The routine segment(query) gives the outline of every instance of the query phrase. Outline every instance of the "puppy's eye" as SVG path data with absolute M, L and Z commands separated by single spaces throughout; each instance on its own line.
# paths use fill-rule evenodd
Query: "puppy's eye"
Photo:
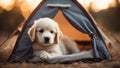
M 41 33 L 43 33 L 45 31 L 42 29 L 38 31 Z
M 49 31 L 52 33 L 54 33 L 54 31 Z

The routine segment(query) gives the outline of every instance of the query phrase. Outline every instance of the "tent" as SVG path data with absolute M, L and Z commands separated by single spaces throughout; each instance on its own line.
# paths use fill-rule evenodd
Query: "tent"
M 0 51 L 0 56 L 1 60 L 5 61 L 10 60 L 8 61 L 13 61 L 30 60 L 33 56 L 32 52 L 33 53 L 31 45 L 32 45 L 32 43 L 29 38 L 27 32 L 29 28 L 33 25 L 34 20 L 36 20 L 40 18 L 47 17 L 51 18 L 57 21 L 60 26 L 60 28 L 63 32 L 65 34 L 69 36 L 73 39 L 78 43 L 78 47 L 82 50 L 87 50 L 92 48 L 94 53 L 94 58 L 92 59 L 98 60 L 111 59 L 111 56 L 106 46 L 105 36 L 102 35 L 104 35 L 103 33 L 90 15 L 77 1 L 78 0 L 43 0 L 36 8 L 31 14 L 14 32 L 1 46 Z

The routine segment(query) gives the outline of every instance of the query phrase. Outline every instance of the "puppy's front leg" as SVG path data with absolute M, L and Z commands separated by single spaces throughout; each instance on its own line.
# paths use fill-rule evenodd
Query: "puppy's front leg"
M 39 57 L 44 60 L 45 60 L 55 57 L 63 55 L 62 54 L 62 52 L 55 52 L 57 51 L 53 52 L 49 52 L 42 50 L 44 51 L 40 51 Z
M 62 52 L 55 51 L 49 52 L 48 52 L 44 50 L 40 51 L 35 51 L 34 54 L 35 56 L 41 58 L 39 59 L 45 60 L 55 57 L 63 55 L 62 54 Z
M 51 56 L 48 52 L 43 50 L 42 52 L 41 50 L 39 57 L 44 60 L 50 59 L 51 57 Z
M 51 57 L 49 53 L 44 50 L 40 51 L 35 51 L 34 54 L 36 56 L 43 60 L 46 60 L 50 58 Z

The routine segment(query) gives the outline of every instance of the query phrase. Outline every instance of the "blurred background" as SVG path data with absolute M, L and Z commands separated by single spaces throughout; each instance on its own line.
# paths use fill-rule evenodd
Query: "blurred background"
M 27 19 L 27 18 L 34 9 L 41 1 L 42 0 L 0 0 L 0 44 L 15 30 L 20 23 L 26 19 Z M 114 34 L 117 38 L 118 39 L 120 39 L 120 0 L 78 0 L 80 4 L 82 4 L 85 9 L 89 12 L 90 12 L 93 17 L 97 22 L 100 25 L 110 32 Z

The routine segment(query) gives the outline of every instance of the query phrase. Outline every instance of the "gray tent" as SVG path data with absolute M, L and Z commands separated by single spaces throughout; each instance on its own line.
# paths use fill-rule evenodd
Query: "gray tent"
M 28 18 L 26 21 L 24 21 L 22 26 L 16 30 L 5 43 L 4 42 L 2 46 L 4 47 L 9 45 L 8 42 L 12 41 L 12 45 L 9 46 L 11 46 L 8 50 L 4 49 L 1 50 L 0 52 L 1 56 L 4 56 L 6 53 L 8 55 L 5 57 L 0 57 L 4 60 L 14 61 L 29 60 L 32 58 L 33 58 L 33 56 L 32 52 L 33 52 L 31 47 L 32 43 L 29 38 L 27 34 L 28 29 L 33 25 L 34 20 L 38 20 L 37 19 L 45 17 L 54 18 L 57 13 L 59 10 L 62 11 L 62 12 L 64 16 L 69 22 L 72 26 L 73 26 L 78 30 L 88 35 L 91 39 L 90 43 L 91 43 L 92 48 L 94 52 L 94 58 L 92 59 L 97 60 L 111 59 L 111 56 L 108 51 L 106 47 L 106 44 L 101 33 L 101 32 L 98 27 L 97 27 L 95 22 L 89 14 L 77 1 L 78 0 L 43 0 L 32 13 Z M 6 50 L 7 51 L 5 54 L 5 51 L 4 50 Z M 81 60 L 79 59 L 78 59 L 76 60 Z M 13 41 L 11 40 L 15 40 Z M 4 51 L 4 53 L 2 52 Z M 23 29 L 20 29 L 21 28 Z M 75 56 L 74 57 L 75 59 Z

